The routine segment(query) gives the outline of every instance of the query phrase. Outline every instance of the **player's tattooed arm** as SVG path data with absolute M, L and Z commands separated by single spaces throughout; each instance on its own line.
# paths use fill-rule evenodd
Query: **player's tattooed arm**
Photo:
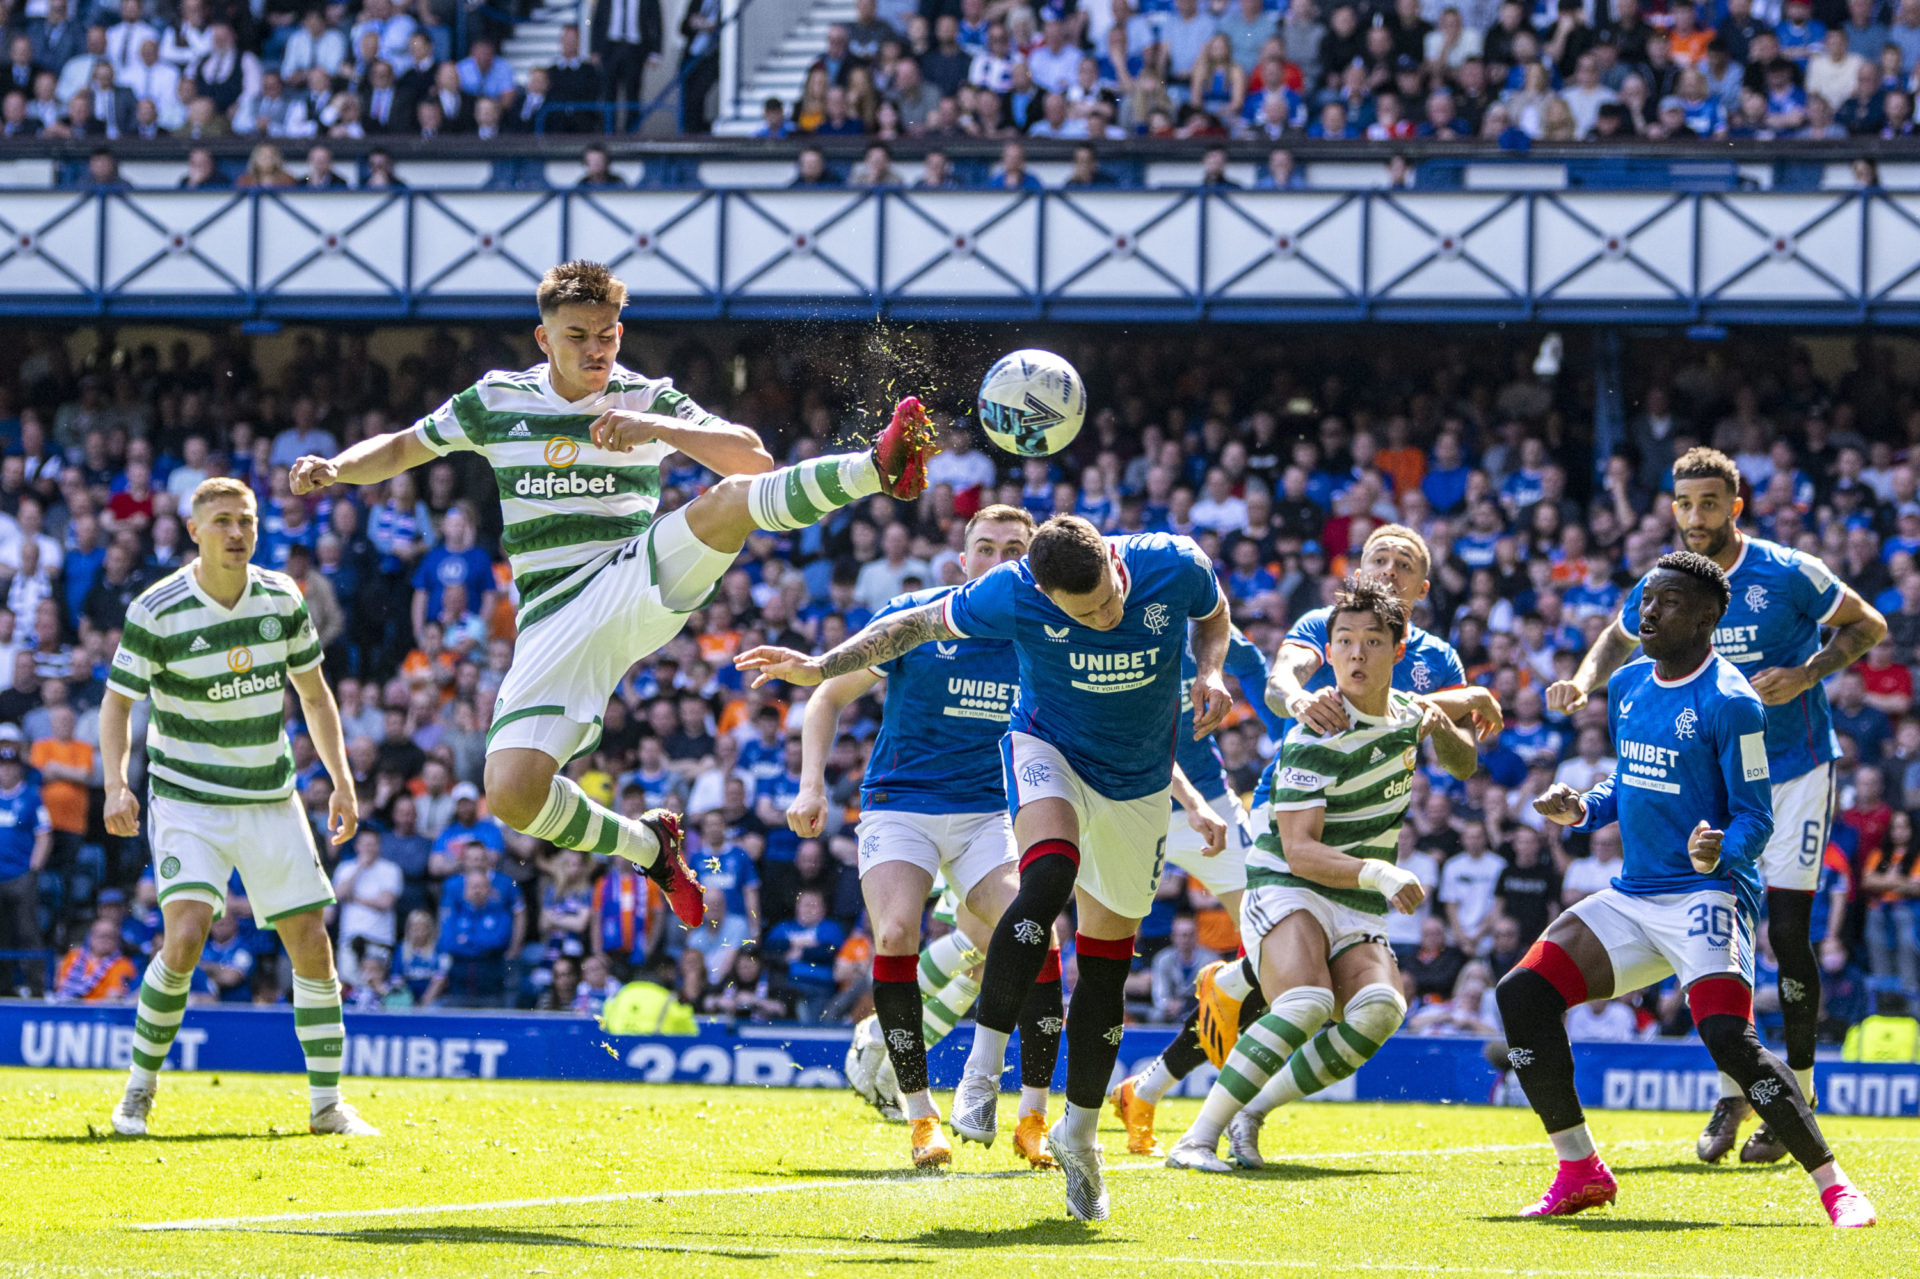
M 1751 678 L 1752 686 L 1766 705 L 1779 705 L 1790 701 L 1826 678 L 1864 657 L 1887 633 L 1887 624 L 1882 614 L 1851 588 L 1843 585 L 1841 602 L 1827 623 L 1836 629 L 1830 640 L 1804 664 L 1796 667 L 1776 667 L 1763 670 Z
M 927 642 L 956 638 L 944 621 L 942 603 L 935 603 L 891 614 L 871 622 L 864 629 L 824 655 L 810 656 L 789 649 L 765 646 L 746 651 L 735 658 L 736 669 L 757 672 L 753 688 L 774 679 L 808 686 L 888 662 Z
M 1594 693 L 1604 689 L 1610 676 L 1629 660 L 1639 643 L 1623 629 L 1620 617 L 1616 616 L 1613 622 L 1606 627 L 1581 662 L 1572 679 L 1554 682 L 1547 690 L 1545 699 L 1549 710 L 1569 714 L 1579 710 Z

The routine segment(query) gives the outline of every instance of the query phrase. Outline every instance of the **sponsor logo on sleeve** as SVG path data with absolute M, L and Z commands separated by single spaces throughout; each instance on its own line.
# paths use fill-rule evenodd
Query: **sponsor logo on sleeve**
M 1769 779 L 1769 772 L 1764 733 L 1741 734 L 1739 745 L 1744 780 L 1751 782 Z
M 1275 778 L 1275 788 L 1302 791 L 1316 791 L 1325 787 L 1331 779 L 1309 770 L 1289 766 L 1279 770 Z

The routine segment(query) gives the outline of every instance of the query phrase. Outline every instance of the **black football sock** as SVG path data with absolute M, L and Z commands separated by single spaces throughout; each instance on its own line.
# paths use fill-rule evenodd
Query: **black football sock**
M 1809 1173 L 1834 1159 L 1792 1072 L 1780 1060 L 1762 1047 L 1750 1018 L 1720 1011 L 1698 1018 L 1698 1030 L 1718 1069 L 1734 1079 L 1774 1136 Z
M 897 1077 L 899 1090 L 903 1096 L 924 1091 L 928 1086 L 927 1054 L 922 1032 L 922 997 L 918 982 L 918 957 L 914 955 L 901 956 L 875 955 L 873 965 L 872 999 L 888 1056 Z
M 1003 1035 L 1010 1035 L 1050 952 L 1053 924 L 1071 899 L 1079 864 L 1079 850 L 1067 840 L 1049 840 L 1035 844 L 1023 858 L 1019 890 L 997 924 L 987 950 L 976 1017 L 976 1024 Z
M 1079 975 L 1067 1021 L 1067 1102 L 1072 1106 L 1097 1112 L 1102 1104 L 1117 1060 L 1124 1027 L 1125 983 L 1131 970 L 1134 939 L 1098 939 L 1076 936 L 1076 953 Z
M 1797 1071 L 1810 1070 L 1814 1065 L 1821 986 L 1819 962 L 1810 939 L 1810 927 L 1814 898 L 1813 893 L 1769 888 L 1767 898 L 1769 937 L 1779 969 L 1778 987 L 1788 1068 Z
M 1050 1090 L 1058 1061 L 1064 1024 L 1064 1008 L 1059 951 L 1051 950 L 1020 1012 L 1018 1029 L 1020 1049 L 1023 1102 L 1032 1101 L 1036 1092 L 1042 1096 Z
M 1508 1044 L 1508 1060 L 1548 1134 L 1559 1133 L 1584 1123 L 1584 1114 L 1575 1085 L 1573 1056 L 1563 1020 L 1569 1003 L 1552 982 L 1530 967 L 1515 967 L 1500 981 L 1496 993 Z

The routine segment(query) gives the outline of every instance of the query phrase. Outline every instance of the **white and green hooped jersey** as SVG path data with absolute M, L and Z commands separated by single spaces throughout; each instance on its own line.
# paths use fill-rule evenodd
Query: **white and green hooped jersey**
M 171 799 L 223 805 L 266 803 L 284 799 L 293 790 L 294 766 L 284 720 L 284 696 L 290 677 L 318 667 L 323 656 L 298 586 L 283 573 L 249 565 L 247 592 L 228 610 L 206 595 L 189 564 L 146 589 L 131 604 L 107 679 L 108 687 L 131 699 L 152 698 L 152 709 L 146 741 L 152 793 Z
M 1272 807 L 1276 812 L 1325 807 L 1322 843 L 1351 856 L 1396 862 L 1400 830 L 1409 804 L 1413 773 L 1418 766 L 1421 711 L 1412 694 L 1393 689 L 1385 717 L 1364 716 L 1349 702 L 1343 702 L 1352 727 L 1334 736 L 1321 736 L 1297 722 L 1284 737 L 1273 784 Z M 1308 889 L 1351 908 L 1375 914 L 1387 913 L 1386 896 L 1373 890 L 1331 888 L 1291 874 L 1275 827 L 1261 834 L 1247 860 L 1248 887 L 1275 885 Z
M 414 429 L 433 453 L 479 452 L 494 469 L 504 518 L 500 549 L 507 556 L 520 599 L 519 626 L 524 630 L 550 615 L 578 594 L 614 553 L 651 527 L 661 494 L 660 466 L 675 451 L 666 444 L 651 441 L 623 454 L 597 448 L 589 441 L 589 426 L 609 410 L 650 411 L 698 423 L 712 417 L 665 379 L 649 379 L 616 364 L 605 393 L 571 404 L 554 392 L 544 363 L 520 372 L 493 371 L 419 422 Z

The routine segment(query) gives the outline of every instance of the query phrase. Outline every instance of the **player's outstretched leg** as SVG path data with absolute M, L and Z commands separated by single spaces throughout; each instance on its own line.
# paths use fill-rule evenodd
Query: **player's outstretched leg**
M 1014 1139 L 1016 1154 L 1026 1159 L 1031 1167 L 1046 1169 L 1057 1167 L 1047 1142 L 1047 1103 L 1059 1055 L 1064 1021 L 1064 1006 L 1060 952 L 1051 950 L 1019 1016 L 1022 1088 Z
M 1220 1135 L 1245 1106 L 1252 1104 L 1270 1080 L 1281 1074 L 1287 1062 L 1333 1014 L 1335 1000 L 1330 987 L 1302 985 L 1288 989 L 1273 999 L 1267 1012 L 1250 1025 L 1237 1041 L 1209 1092 L 1199 1116 L 1167 1155 L 1168 1166 L 1214 1172 L 1231 1172 L 1231 1166 L 1216 1155 Z
M 1285 1069 L 1275 1074 L 1229 1126 L 1230 1152 L 1235 1163 L 1248 1168 L 1265 1167 L 1258 1146 L 1259 1132 L 1266 1116 L 1277 1108 L 1309 1096 L 1347 1078 L 1367 1062 L 1401 1025 L 1407 1008 L 1399 988 L 1388 982 L 1369 982 L 1348 998 L 1340 1020 L 1326 1027 L 1290 1056 Z
M 1719 1069 L 1734 1079 L 1766 1124 L 1813 1179 L 1832 1224 L 1844 1227 L 1872 1226 L 1877 1220 L 1871 1203 L 1846 1177 L 1826 1144 L 1811 1109 L 1790 1069 L 1761 1046 L 1751 1019 L 1751 991 L 1744 981 L 1731 975 L 1716 975 L 1696 981 L 1687 991 L 1689 1005 L 1702 1040 Z
M 998 1079 L 1005 1066 L 1006 1048 L 1025 1003 L 1049 953 L 1053 922 L 1070 901 L 1081 857 L 1077 845 L 1063 838 L 1036 841 L 1022 857 L 1019 889 L 995 927 L 986 958 L 971 1050 L 953 1100 L 952 1127 L 961 1138 L 989 1145 L 997 1138 Z
M 1615 1179 L 1598 1154 L 1586 1124 L 1574 1081 L 1574 1062 L 1563 1019 L 1570 1005 L 1587 1000 L 1587 982 L 1576 963 L 1557 943 L 1541 939 L 1497 987 L 1497 997 L 1508 1042 L 1508 1059 L 1536 1114 L 1542 1119 L 1559 1160 L 1558 1172 L 1542 1199 L 1522 1210 L 1521 1216 L 1565 1215 L 1614 1201 L 1618 1193 Z
M 684 836 L 678 815 L 664 809 L 650 809 L 636 818 L 625 817 L 592 799 L 542 751 L 510 747 L 488 754 L 485 771 L 486 794 L 496 816 L 515 829 L 560 847 L 602 855 L 618 855 L 634 863 L 659 888 L 676 917 L 690 929 L 703 921 L 705 894 L 684 856 Z M 536 786 L 543 770 L 547 780 L 544 790 Z
M 1770 887 L 1767 892 L 1769 938 L 1779 967 L 1778 985 L 1787 1063 L 1810 1107 L 1817 1105 L 1814 1087 L 1814 1065 L 1820 995 L 1820 966 L 1811 939 L 1811 920 L 1814 901 L 1813 892 Z M 1791 1153 L 1783 1140 L 1764 1121 L 1742 1146 L 1739 1157 L 1743 1163 L 1773 1163 Z

